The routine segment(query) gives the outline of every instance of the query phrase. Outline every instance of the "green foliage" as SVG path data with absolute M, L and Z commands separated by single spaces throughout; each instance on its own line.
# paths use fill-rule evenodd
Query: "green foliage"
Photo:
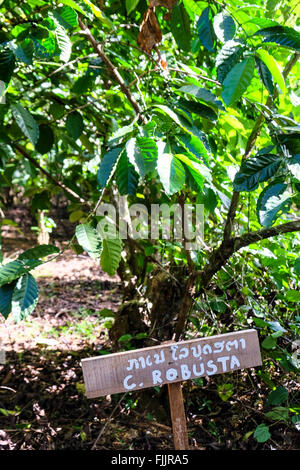
M 76 227 L 76 235 L 78 242 L 82 247 L 91 257 L 95 259 L 99 258 L 102 252 L 102 240 L 97 230 L 90 225 L 86 224 L 81 224 Z
M 71 222 L 77 223 L 72 244 L 78 251 L 85 250 L 111 277 L 118 272 L 124 282 L 133 279 L 136 296 L 146 298 L 149 279 L 160 269 L 182 288 L 184 297 L 190 291 L 185 288 L 189 279 L 196 281 L 192 287 L 194 301 L 186 324 L 193 334 L 210 335 L 233 328 L 253 326 L 259 330 L 264 364 L 279 365 L 281 371 L 293 374 L 299 372 L 299 363 L 290 346 L 299 334 L 299 232 L 280 234 L 280 227 L 287 222 L 297 223 L 299 217 L 300 191 L 299 99 L 297 85 L 299 62 L 294 54 L 299 48 L 299 34 L 291 7 L 283 2 L 258 0 L 253 6 L 233 0 L 223 4 L 185 0 L 177 2 L 172 12 L 160 5 L 155 10 L 161 43 L 147 30 L 154 47 L 146 50 L 138 39 L 148 2 L 134 0 L 97 2 L 65 0 L 55 3 L 33 0 L 23 3 L 7 0 L 0 4 L 0 79 L 2 83 L 0 113 L 0 207 L 5 214 L 9 189 L 29 200 L 33 216 L 40 210 L 49 210 L 55 196 L 66 198 Z M 106 219 L 97 215 L 98 202 L 115 204 L 121 194 L 129 207 L 135 203 L 171 205 L 180 202 L 204 205 L 204 245 L 198 250 L 185 251 L 184 240 L 121 240 L 118 224 L 108 223 L 106 234 L 99 228 Z M 6 319 L 10 313 L 19 321 L 32 312 L 39 294 L 31 271 L 49 256 L 59 256 L 59 251 L 54 246 L 40 246 L 27 251 L 10 261 L 0 251 L 0 287 L 0 312 Z M 265 409 L 265 419 L 291 421 L 287 401 L 274 400 Z M 261 233 L 265 235 L 228 257 L 226 250 L 234 245 L 235 238 Z M 269 439 L 271 426 L 267 420 L 254 431 L 254 438 L 262 444 Z M 232 384 L 224 384 L 217 390 L 221 399 L 228 400 L 233 392 Z M 238 192 L 237 210 L 230 221 L 228 214 L 234 192 Z M 265 238 L 269 227 L 278 227 L 278 236 Z M 121 344 L 133 343 L 137 336 L 129 332 Z M 206 286 L 202 285 L 202 274 L 212 273 Z M 175 319 L 181 304 L 177 300 L 172 307 Z M 223 229 L 228 227 L 232 229 L 226 242 Z M 265 373 L 266 383 L 273 389 L 272 381 Z

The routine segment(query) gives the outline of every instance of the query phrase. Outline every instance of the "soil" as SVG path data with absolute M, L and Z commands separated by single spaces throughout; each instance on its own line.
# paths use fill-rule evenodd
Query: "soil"
M 91 450 L 173 450 L 172 433 L 166 388 L 159 390 L 149 389 L 124 395 L 119 394 L 93 399 L 85 398 L 81 359 L 112 351 L 107 331 L 120 304 L 120 283 L 118 277 L 110 278 L 102 271 L 97 263 L 86 255 L 76 255 L 68 249 L 58 260 L 44 264 L 36 269 L 34 273 L 39 285 L 39 302 L 34 312 L 24 321 L 15 325 L 10 317 L 0 324 L 0 336 L 6 355 L 5 363 L 0 366 L 0 450 Z M 265 398 L 270 391 L 256 370 L 248 370 L 184 383 L 183 388 L 190 446 L 191 450 L 294 450 L 300 448 L 299 433 L 294 425 L 282 422 L 269 422 L 264 413 Z M 4 238 L 4 256 L 14 259 L 18 252 L 35 245 L 34 235 L 29 234 L 24 237 L 10 229 Z M 298 386 L 293 375 L 283 374 L 279 385 L 286 385 L 294 405 L 299 407 Z M 256 428 L 261 422 L 270 425 L 271 439 L 259 444 L 253 435 Z M 227 385 L 232 390 L 232 394 L 225 402 L 220 398 L 220 387 Z M 271 371 L 272 379 L 276 381 L 282 372 L 274 367 Z M 63 240 L 57 237 L 54 243 L 63 247 Z

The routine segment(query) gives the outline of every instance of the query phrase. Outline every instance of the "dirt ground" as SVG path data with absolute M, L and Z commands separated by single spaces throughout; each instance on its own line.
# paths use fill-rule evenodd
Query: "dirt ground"
M 166 387 L 159 390 L 149 389 L 138 392 L 89 399 L 85 397 L 81 365 L 81 359 L 97 355 L 112 349 L 107 334 L 115 312 L 120 304 L 120 279 L 108 277 L 92 259 L 85 255 L 76 255 L 68 249 L 61 258 L 37 268 L 34 273 L 39 286 L 39 302 L 34 312 L 24 321 L 16 325 L 11 318 L 0 323 L 0 336 L 6 355 L 5 363 L 0 366 L 0 450 L 92 450 L 173 450 L 173 443 Z M 295 426 L 281 422 L 269 423 L 266 419 L 263 408 L 266 396 L 269 390 L 256 370 L 248 370 L 184 383 L 183 391 L 189 436 L 190 448 L 196 450 L 292 450 L 300 448 L 299 433 Z M 34 245 L 34 239 L 29 237 L 21 239 L 9 237 L 4 241 L 4 251 L 12 260 L 21 248 L 25 249 Z M 262 423 L 270 424 L 271 439 L 264 443 L 258 443 L 253 436 L 256 426 Z M 298 385 L 293 376 L 283 376 L 290 394 L 299 408 Z M 220 387 L 229 384 L 233 394 L 226 401 L 222 400 L 219 393 Z M 282 373 L 274 368 L 272 373 L 275 377 Z

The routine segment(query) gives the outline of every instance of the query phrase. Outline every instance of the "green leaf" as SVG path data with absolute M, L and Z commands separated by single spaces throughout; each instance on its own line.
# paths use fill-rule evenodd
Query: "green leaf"
M 258 441 L 256 442 L 262 443 L 266 442 L 271 436 L 269 431 L 269 427 L 265 424 L 263 423 L 259 425 L 258 425 L 254 433 L 254 438 Z
M 222 400 L 222 401 L 226 401 L 232 396 L 234 392 L 234 388 L 233 384 L 229 383 L 225 384 L 219 384 L 217 390 L 219 395 Z
M 14 42 L 10 42 L 10 47 L 11 49 L 14 53 L 17 58 L 22 61 L 27 65 L 31 65 L 34 51 L 34 44 L 31 38 L 25 38 L 20 44 L 16 45 L 15 46 Z
M 244 48 L 244 44 L 238 40 L 232 40 L 227 42 L 226 42 L 219 52 L 216 58 L 217 76 L 218 79 L 222 84 L 226 77 L 226 76 L 231 70 L 240 60 L 242 56 Z
M 99 233 L 95 228 L 90 225 L 86 224 L 81 224 L 76 226 L 75 234 L 78 242 L 91 258 L 96 259 L 100 257 L 102 252 L 102 239 Z
M 82 116 L 78 111 L 74 111 L 69 114 L 68 115 L 66 121 L 66 128 L 69 135 L 76 140 L 79 138 L 82 133 L 84 129 L 84 125 Z
M 259 76 L 260 76 L 262 82 L 267 89 L 272 96 L 274 92 L 274 84 L 271 72 L 270 71 L 266 65 L 259 57 L 255 57 L 255 61 Z
M 223 11 L 219 13 L 214 17 L 213 25 L 215 33 L 219 40 L 223 43 L 224 43 L 233 39 L 235 35 L 236 31 L 236 26 L 235 22 L 231 16 L 227 13 Z
M 37 260 L 41 258 L 43 258 L 52 254 L 59 253 L 59 248 L 53 245 L 48 245 L 44 244 L 35 247 L 31 249 L 27 250 L 19 255 L 18 258 L 20 260 Z
M 233 184 L 234 190 L 239 192 L 244 191 L 252 191 L 256 189 L 260 183 L 266 181 L 275 175 L 281 165 L 282 159 L 280 156 L 272 154 L 263 154 L 252 158 L 250 158 L 243 163 L 242 164 L 239 172 L 235 176 Z
M 11 50 L 7 49 L 0 52 L 0 80 L 7 84 L 8 84 L 12 76 L 15 66 L 15 56 L 13 52 Z
M 299 51 L 300 49 L 300 33 L 292 28 L 286 26 L 282 26 L 273 26 L 261 29 L 254 34 L 254 36 L 259 35 L 265 38 L 262 42 L 273 42 L 281 46 L 285 47 Z
M 294 267 L 295 272 L 300 278 L 300 257 L 298 257 L 295 262 Z
M 205 134 L 201 135 L 201 134 L 197 135 L 193 134 L 187 134 L 185 135 L 179 135 L 178 141 L 189 154 L 191 154 L 198 159 L 202 161 L 207 165 L 209 160 L 209 149 L 206 143 L 206 138 Z
M 16 122 L 24 134 L 29 140 L 35 146 L 39 137 L 39 128 L 37 123 L 31 114 L 21 105 L 18 103 L 11 107 L 14 118 Z
M 273 224 L 280 215 L 288 211 L 291 205 L 290 192 L 286 189 L 288 189 L 288 185 L 284 183 L 275 181 L 267 186 L 262 192 L 259 197 L 257 204 L 257 212 L 259 221 L 262 226 L 269 227 Z
M 13 291 L 11 303 L 11 311 L 14 317 L 15 323 L 25 319 L 29 315 L 31 314 L 35 307 L 37 303 L 38 299 L 38 287 L 36 282 L 34 278 L 31 274 L 27 273 L 18 279 Z
M 126 7 L 127 15 L 131 15 L 130 14 L 137 6 L 139 2 L 139 0 L 126 0 Z
M 224 107 L 222 103 L 213 93 L 206 89 L 198 87 L 199 86 L 193 85 L 189 85 L 181 87 L 177 90 L 179 91 L 191 95 L 204 102 L 210 106 L 217 107 L 223 110 L 224 110 Z
M 73 0 L 60 0 L 60 4 L 61 3 L 65 5 L 69 6 L 75 10 L 79 12 L 85 16 L 86 16 L 86 14 L 84 10 L 78 5 L 78 2 L 76 2 Z
M 296 179 L 300 181 L 300 154 L 298 154 L 293 157 L 289 159 L 288 158 L 287 164 L 288 168 L 291 173 Z
M 51 149 L 54 143 L 54 135 L 52 130 L 50 126 L 46 124 L 40 124 L 39 127 L 39 138 L 37 142 L 35 147 L 36 151 L 42 154 L 46 154 L 46 153 L 50 152 Z
M 72 49 L 72 44 L 65 29 L 59 24 L 57 24 L 55 31 L 56 38 L 60 53 L 59 57 L 65 63 L 69 61 L 71 55 Z
M 232 70 L 227 74 L 225 79 L 223 85 L 222 97 L 227 106 L 230 106 L 240 99 L 242 95 L 248 87 L 252 79 L 254 71 L 254 58 L 250 56 L 234 66 Z
M 209 120 L 213 122 L 217 122 L 218 116 L 214 110 L 212 108 L 205 105 L 201 103 L 194 101 L 189 101 L 182 98 L 181 98 L 178 103 L 180 107 L 191 113 L 194 113 Z
M 167 153 L 160 153 L 158 157 L 157 165 L 157 169 L 159 176 L 165 191 L 167 195 L 171 195 L 179 191 L 182 187 L 185 181 L 185 172 L 184 167 L 180 161 L 180 160 L 175 157 L 171 154 Z
M 275 407 L 270 411 L 266 413 L 265 414 L 266 417 L 272 420 L 277 421 L 284 421 L 288 420 L 289 416 L 289 409 L 285 407 L 282 407 L 279 406 Z
M 204 47 L 211 52 L 214 52 L 216 40 L 215 39 L 215 35 L 212 22 L 212 15 L 210 7 L 206 7 L 203 11 L 197 23 L 197 26 L 199 38 Z
M 4 284 L 4 285 L 0 287 L 0 314 L 2 314 L 6 320 L 11 311 L 12 305 L 11 307 L 12 296 L 13 292 L 16 282 L 13 282 L 9 284 Z
M 210 171 L 206 166 L 202 164 L 195 157 L 193 158 L 190 154 L 190 159 L 188 156 L 181 154 L 176 154 L 176 158 L 178 158 L 187 168 L 192 177 L 197 185 L 201 191 L 203 188 L 204 180 L 211 181 L 211 175 Z
M 15 260 L 13 261 L 8 263 L 0 267 L 0 287 L 4 285 L 4 284 L 8 284 L 18 278 L 22 275 L 28 272 L 33 267 L 29 267 L 28 264 L 19 260 Z
M 174 37 L 179 48 L 186 52 L 189 52 L 191 47 L 191 40 L 190 21 L 189 17 L 187 13 L 183 4 L 176 4 L 175 5 L 172 11 L 171 20 L 171 31 Z
M 286 297 L 287 301 L 294 302 L 300 302 L 300 291 L 296 290 L 297 289 L 293 289 L 288 291 L 287 290 Z
M 149 173 L 155 170 L 157 161 L 158 154 L 158 150 L 155 141 L 150 138 L 144 137 L 138 137 L 136 138 L 131 138 L 126 144 L 126 150 L 128 158 L 130 162 L 135 168 L 139 175 L 143 178 Z
M 116 181 L 118 189 L 121 195 L 135 195 L 139 181 L 139 175 L 136 171 L 133 165 L 129 162 L 127 157 L 126 152 L 123 152 L 118 162 L 116 170 Z
M 300 132 L 292 132 L 294 133 L 284 134 L 277 134 L 277 140 L 280 145 L 286 147 L 286 148 L 291 155 L 293 155 L 297 156 L 298 153 L 300 156 Z M 296 159 L 298 162 L 297 158 Z
M 272 349 L 276 346 L 277 342 L 277 339 L 271 336 L 267 336 L 262 343 L 262 347 L 267 350 Z
M 52 13 L 54 17 L 61 26 L 66 29 L 71 29 L 77 26 L 78 26 L 78 16 L 75 10 L 69 6 L 62 6 L 64 7 L 59 7 L 52 11 Z
M 279 386 L 268 395 L 266 402 L 266 406 L 274 405 L 278 405 L 288 400 L 288 390 L 283 386 Z
M 38 57 L 43 58 L 47 58 L 47 59 L 51 58 L 56 55 L 57 51 L 56 37 L 54 33 L 45 29 L 44 30 L 48 35 L 45 37 L 37 38 L 33 37 L 33 40 L 35 48 L 35 52 Z M 43 31 L 43 28 L 40 28 L 41 33 Z
M 272 75 L 275 83 L 277 83 L 279 87 L 282 92 L 286 92 L 286 89 L 285 82 L 278 65 L 276 61 L 273 56 L 272 56 L 266 51 L 262 49 L 259 49 L 255 52 L 264 63 L 269 71 Z
M 119 265 L 120 261 L 122 257 L 122 242 L 118 235 L 112 229 L 112 235 L 110 235 L 111 229 L 110 227 L 107 232 L 105 237 L 103 237 L 103 248 L 101 256 L 100 264 L 102 269 L 111 276 L 115 275 L 117 269 Z
M 97 180 L 99 184 L 102 189 L 106 187 L 114 173 L 119 159 L 124 149 L 120 147 L 116 147 L 105 154 L 100 163 L 97 174 Z
M 197 1 L 197 2 L 193 0 L 183 0 L 183 3 L 188 13 L 192 20 L 194 20 L 195 16 L 201 16 L 203 9 L 203 5 L 206 5 L 206 2 Z

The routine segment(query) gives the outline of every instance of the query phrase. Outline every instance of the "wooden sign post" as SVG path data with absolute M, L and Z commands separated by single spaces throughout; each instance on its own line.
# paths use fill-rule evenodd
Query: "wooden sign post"
M 261 357 L 258 338 L 256 330 L 244 330 L 225 334 L 180 342 L 163 344 L 157 346 L 83 359 L 82 366 L 87 398 L 90 398 L 168 384 L 172 424 L 173 428 L 174 445 L 176 450 L 186 450 L 188 447 L 186 423 L 180 382 L 191 379 L 219 374 L 261 365 Z

